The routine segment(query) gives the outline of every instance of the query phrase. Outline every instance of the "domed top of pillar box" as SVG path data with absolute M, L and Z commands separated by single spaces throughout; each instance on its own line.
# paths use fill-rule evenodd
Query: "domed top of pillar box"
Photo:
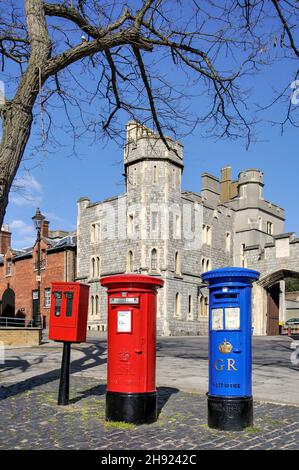
M 149 276 L 138 274 L 123 274 L 119 275 L 114 275 L 105 277 L 100 280 L 101 285 L 110 289 L 115 289 L 124 288 L 122 289 L 139 288 L 154 289 L 158 288 L 163 287 L 164 283 L 162 279 L 151 276 Z
M 220 268 L 206 272 L 201 275 L 202 280 L 210 285 L 221 284 L 229 285 L 244 284 L 251 284 L 259 279 L 260 273 L 257 271 L 250 269 L 238 267 L 223 267 L 225 268 Z

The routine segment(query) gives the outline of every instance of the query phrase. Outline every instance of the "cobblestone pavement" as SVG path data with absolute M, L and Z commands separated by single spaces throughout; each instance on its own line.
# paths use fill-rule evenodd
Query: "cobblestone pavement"
M 155 424 L 136 426 L 118 423 L 105 423 L 105 385 L 96 380 L 87 377 L 71 376 L 71 404 L 65 407 L 60 407 L 56 405 L 58 386 L 57 375 L 49 373 L 38 378 L 31 378 L 17 384 L 10 384 L 0 387 L 0 413 L 1 417 L 0 440 L 0 449 L 105 449 L 109 450 L 140 449 L 180 449 L 184 450 L 219 449 L 299 449 L 299 407 L 255 402 L 254 426 L 242 432 L 221 432 L 209 429 L 206 424 L 206 397 L 202 395 L 180 392 L 176 388 L 159 387 L 159 419 Z

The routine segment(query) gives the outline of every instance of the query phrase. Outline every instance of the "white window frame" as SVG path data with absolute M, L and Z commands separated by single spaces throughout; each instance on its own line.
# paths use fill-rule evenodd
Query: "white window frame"
M 247 196 L 247 188 L 246 184 L 242 184 L 242 186 L 240 188 L 240 199 L 245 199 Z
M 44 288 L 44 308 L 50 308 L 51 306 L 51 288 Z
M 267 234 L 272 235 L 273 235 L 273 222 L 271 221 L 267 221 L 267 226 L 266 231 L 267 229 Z

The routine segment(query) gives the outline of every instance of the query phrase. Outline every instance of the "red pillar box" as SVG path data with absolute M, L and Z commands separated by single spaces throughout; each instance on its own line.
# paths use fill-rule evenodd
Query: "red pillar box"
M 49 327 L 49 339 L 65 342 L 85 342 L 86 340 L 87 321 L 88 309 L 89 286 L 85 284 L 74 282 L 52 282 L 51 297 L 50 322 Z
M 136 424 L 154 422 L 157 418 L 157 395 L 155 383 L 156 349 L 156 299 L 157 289 L 163 286 L 164 280 L 142 275 L 116 275 L 100 279 L 101 285 L 108 288 L 108 370 L 106 404 L 106 420 L 131 422 Z

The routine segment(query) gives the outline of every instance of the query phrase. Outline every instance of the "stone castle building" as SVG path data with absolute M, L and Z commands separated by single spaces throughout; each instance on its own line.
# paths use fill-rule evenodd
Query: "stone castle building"
M 183 146 L 167 137 L 168 149 L 156 133 L 132 121 L 127 124 L 127 139 L 124 149 L 124 172 L 126 187 L 124 194 L 99 202 L 92 202 L 85 196 L 78 201 L 77 237 L 77 280 L 90 283 L 89 329 L 105 330 L 107 322 L 106 290 L 100 286 L 99 278 L 108 275 L 135 272 L 161 277 L 166 282 L 158 294 L 157 313 L 157 326 L 159 335 L 201 335 L 207 333 L 208 319 L 208 292 L 201 280 L 201 273 L 207 270 L 230 265 L 258 268 L 262 257 L 261 253 L 284 237 L 284 210 L 263 198 L 263 173 L 255 168 L 240 172 L 237 181 L 232 181 L 230 167 L 222 168 L 220 179 L 207 173 L 202 175 L 202 187 L 200 193 L 182 190 L 181 183 L 183 168 Z M 255 334 L 267 334 L 266 311 L 256 307 L 253 320 Z M 282 314 L 279 306 L 275 325 Z M 282 273 L 277 281 L 282 285 L 283 279 Z M 254 305 L 259 302 L 260 294 L 254 301 Z

